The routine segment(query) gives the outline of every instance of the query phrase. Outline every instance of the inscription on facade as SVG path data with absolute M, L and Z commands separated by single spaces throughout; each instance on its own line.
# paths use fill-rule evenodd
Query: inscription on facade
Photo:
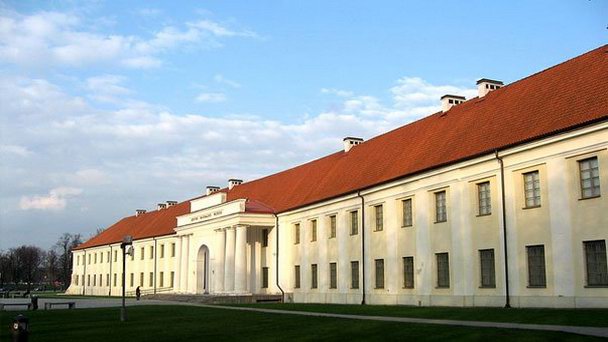
M 223 212 L 223 210 L 217 210 L 217 211 L 205 213 L 202 214 L 197 216 L 191 217 L 190 220 L 191 223 L 205 220 L 219 216 L 221 216 Z

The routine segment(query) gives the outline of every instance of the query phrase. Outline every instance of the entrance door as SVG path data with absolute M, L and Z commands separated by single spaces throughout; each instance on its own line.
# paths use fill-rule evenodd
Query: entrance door
M 208 272 L 209 268 L 209 250 L 206 245 L 202 245 L 199 249 L 197 257 L 197 293 L 202 294 L 209 294 L 209 276 Z

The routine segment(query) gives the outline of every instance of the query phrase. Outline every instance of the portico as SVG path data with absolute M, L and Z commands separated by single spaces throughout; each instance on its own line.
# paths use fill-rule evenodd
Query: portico
M 191 201 L 191 212 L 177 217 L 176 233 L 178 254 L 177 256 L 175 292 L 187 294 L 243 294 L 266 293 L 266 289 L 263 285 L 263 268 L 274 262 L 267 251 L 264 245 L 274 228 L 275 220 L 273 215 L 265 212 L 260 206 L 245 199 L 225 203 L 225 193 L 220 192 Z

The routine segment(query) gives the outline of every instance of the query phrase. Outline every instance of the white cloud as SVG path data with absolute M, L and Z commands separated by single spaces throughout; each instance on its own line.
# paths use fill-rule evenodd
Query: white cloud
M 237 82 L 226 78 L 222 75 L 221 74 L 217 74 L 214 76 L 214 80 L 216 83 L 223 84 L 227 85 L 233 88 L 241 88 L 241 84 Z
M 26 157 L 33 153 L 26 147 L 17 145 L 0 145 L 0 155 L 15 155 L 21 157 Z
M 321 91 L 324 94 L 329 94 L 341 97 L 350 97 L 354 95 L 354 93 L 350 91 L 343 90 L 332 88 L 322 88 Z
M 60 188 L 55 188 L 49 191 L 48 195 L 22 196 L 20 202 L 20 209 L 25 210 L 29 210 L 33 209 L 38 210 L 61 210 L 65 208 L 67 204 L 67 198 L 79 195 L 82 193 L 82 189 L 67 187 L 58 187 Z
M 98 101 L 116 103 L 120 101 L 120 98 L 130 94 L 130 90 L 122 85 L 125 81 L 125 77 L 118 75 L 103 75 L 99 76 L 91 77 L 86 80 L 86 87 L 89 93 L 89 97 Z
M 217 103 L 226 101 L 226 96 L 224 93 L 216 92 L 204 92 L 199 94 L 196 98 L 197 103 L 198 102 L 209 103 Z
M 252 38 L 257 36 L 254 32 L 246 30 L 236 30 L 222 24 L 209 20 L 187 23 L 183 27 L 163 26 L 150 38 L 133 35 L 123 35 L 90 31 L 84 20 L 74 14 L 54 12 L 40 12 L 29 15 L 22 15 L 12 12 L 0 11 L 0 61 L 27 67 L 42 67 L 55 66 L 82 67 L 99 64 L 110 64 L 133 68 L 155 68 L 162 65 L 161 54 L 183 46 L 193 46 L 201 48 L 213 48 L 222 46 L 219 40 L 234 37 Z

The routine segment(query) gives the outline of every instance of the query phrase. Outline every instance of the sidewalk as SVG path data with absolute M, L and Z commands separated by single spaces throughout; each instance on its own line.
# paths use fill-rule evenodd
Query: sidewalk
M 255 308 L 249 307 L 236 307 L 212 305 L 200 304 L 185 304 L 188 305 L 199 306 L 208 308 L 247 311 L 276 314 L 283 314 L 307 316 L 326 317 L 350 319 L 396 322 L 426 324 L 432 324 L 488 328 L 498 328 L 549 331 L 564 332 L 591 336 L 608 338 L 608 327 L 603 327 L 570 326 L 554 325 L 530 324 L 495 322 L 473 321 L 450 320 L 398 317 L 375 316 L 340 314 L 309 312 L 285 310 Z

